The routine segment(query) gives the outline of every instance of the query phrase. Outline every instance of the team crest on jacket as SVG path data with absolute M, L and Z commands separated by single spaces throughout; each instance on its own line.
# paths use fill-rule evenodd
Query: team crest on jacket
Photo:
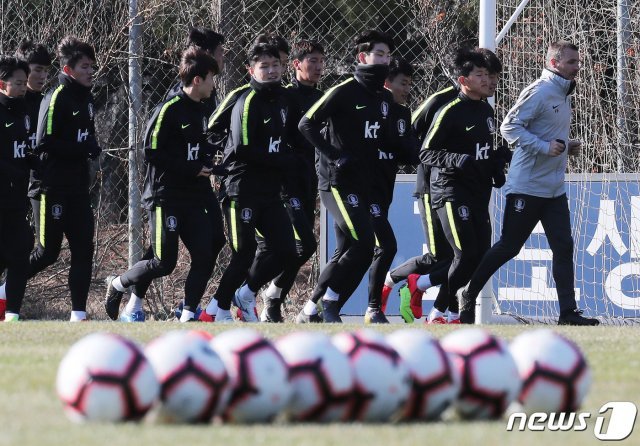
M 458 213 L 460 217 L 463 221 L 468 221 L 470 217 L 470 209 L 466 206 L 463 205 L 458 208 Z
M 404 135 L 406 131 L 406 122 L 404 119 L 400 119 L 397 123 L 398 131 L 400 136 L 404 136 Z
M 375 217 L 380 217 L 381 215 L 381 210 L 379 205 L 377 204 L 371 204 L 370 207 L 370 211 L 372 216 Z
M 384 100 L 381 104 L 381 112 L 384 118 L 386 118 L 388 114 L 389 110 L 389 104 L 385 101 Z
M 240 216 L 242 221 L 246 223 L 247 223 L 251 220 L 252 216 L 252 209 L 250 208 L 242 208 Z
M 177 218 L 174 216 L 168 216 L 166 219 L 166 226 L 169 231 L 173 232 L 177 229 L 178 223 Z
M 355 208 L 356 206 L 357 208 L 359 204 L 359 200 L 357 195 L 353 194 L 349 194 L 347 197 L 347 203 L 351 206 Z
M 62 216 L 63 212 L 63 208 L 62 205 L 58 204 L 54 204 L 52 207 L 52 216 L 54 220 L 59 220 Z
M 492 134 L 496 132 L 496 129 L 494 121 L 492 117 L 488 117 L 490 118 L 487 118 L 487 122 L 488 128 L 490 132 Z
M 289 202 L 292 209 L 299 210 L 301 207 L 301 203 L 299 199 L 295 197 L 291 197 L 293 198 L 290 198 Z
M 93 105 L 94 104 L 90 103 L 88 105 L 88 111 L 90 119 L 93 119 L 94 117 L 94 112 Z
M 285 125 L 286 124 L 287 112 L 284 108 L 280 110 L 280 112 L 281 116 L 283 125 Z
M 25 128 L 27 132 L 29 132 L 31 128 L 31 126 L 30 119 L 28 115 L 25 115 L 24 122 Z
M 515 211 L 520 213 L 521 212 L 524 210 L 526 203 L 526 201 L 522 198 L 517 198 L 514 202 L 514 207 Z

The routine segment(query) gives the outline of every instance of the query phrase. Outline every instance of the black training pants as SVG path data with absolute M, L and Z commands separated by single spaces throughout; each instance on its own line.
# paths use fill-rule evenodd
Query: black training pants
M 6 310 L 12 313 L 19 314 L 30 270 L 29 259 L 33 238 L 31 227 L 28 222 L 25 209 L 12 210 L 2 209 L 0 213 L 0 260 L 7 269 L 6 282 Z

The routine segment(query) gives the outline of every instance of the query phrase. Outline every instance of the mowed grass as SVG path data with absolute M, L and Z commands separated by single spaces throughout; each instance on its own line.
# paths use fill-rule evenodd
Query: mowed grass
M 98 331 L 115 332 L 144 344 L 166 331 L 185 328 L 177 323 L 151 322 L 143 324 L 128 324 L 105 322 L 92 322 L 77 324 L 62 322 L 27 322 L 15 324 L 0 324 L 0 445 L 22 446 L 33 445 L 154 445 L 265 445 L 269 446 L 336 445 L 494 445 L 581 445 L 601 443 L 592 434 L 599 408 L 608 401 L 631 401 L 640 407 L 640 327 L 553 327 L 559 332 L 574 340 L 585 352 L 593 373 L 593 386 L 581 411 L 592 412 L 587 430 L 580 432 L 506 432 L 507 418 L 490 422 L 470 422 L 456 421 L 403 424 L 334 424 L 324 425 L 279 423 L 248 426 L 216 425 L 197 426 L 185 425 L 161 425 L 149 423 L 99 424 L 76 425 L 67 420 L 55 393 L 54 386 L 58 364 L 71 344 L 87 334 Z M 362 325 L 322 326 L 302 327 L 284 323 L 280 325 L 252 325 L 271 339 L 292 331 L 303 329 L 320 330 L 330 334 L 343 330 L 356 330 Z M 487 327 L 493 333 L 510 340 L 523 331 L 540 327 L 510 326 Z M 211 324 L 195 324 L 188 327 L 210 331 L 214 334 L 230 327 Z M 428 329 L 438 338 L 447 334 L 452 327 L 440 326 Z M 634 433 L 622 443 L 640 444 L 640 428 L 636 427 Z M 379 328 L 384 332 L 400 329 L 402 325 L 392 325 Z

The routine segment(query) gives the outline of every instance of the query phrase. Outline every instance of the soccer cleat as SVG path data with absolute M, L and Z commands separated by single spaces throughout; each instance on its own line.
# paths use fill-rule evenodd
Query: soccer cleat
M 213 316 L 214 321 L 217 323 L 222 323 L 226 324 L 235 322 L 230 312 L 227 312 L 226 315 L 222 316 Z M 203 314 L 205 313 L 207 312 L 203 312 Z
M 263 309 L 261 313 L 260 320 L 261 322 L 274 323 L 280 323 L 284 322 L 284 320 L 281 311 L 281 304 L 280 299 L 272 299 L 264 298 L 264 304 Z
M 144 311 L 140 310 L 136 311 L 132 312 L 134 313 L 129 313 L 125 311 L 124 310 L 118 319 L 122 322 L 144 322 L 146 317 Z
M 5 319 L 6 305 L 6 300 L 4 299 L 0 299 L 0 320 L 4 320 Z
M 7 313 L 9 314 L 3 314 L 2 320 L 4 320 L 4 322 L 19 322 L 19 315 L 17 314 Z
M 400 303 L 399 308 L 401 316 L 406 323 L 414 323 L 415 318 L 410 306 L 411 294 L 407 285 L 405 283 L 399 290 L 400 299 Z
M 378 309 L 367 308 L 364 316 L 364 320 L 365 324 L 388 324 L 389 322 L 382 310 Z
M 443 324 L 447 324 L 448 323 L 446 318 L 442 316 L 438 317 L 436 317 L 432 319 L 429 319 L 425 320 L 425 323 L 431 325 Z
M 245 299 L 242 298 L 238 289 L 235 293 L 233 298 L 233 302 L 239 310 L 238 317 L 240 321 L 247 322 L 259 322 L 258 316 L 257 314 L 255 298 Z
M 301 310 L 296 317 L 296 321 L 295 319 L 296 324 L 316 323 L 320 323 L 324 321 L 323 320 L 322 317 L 318 314 L 308 315 L 304 313 L 304 310 Z
M 461 324 L 461 322 L 459 318 L 458 319 L 454 319 L 450 320 L 447 321 L 447 324 Z
M 599 319 L 589 318 L 582 316 L 583 310 L 574 309 L 561 313 L 561 314 L 558 320 L 558 325 L 585 326 L 596 326 L 600 324 Z
M 181 300 L 178 306 L 174 311 L 175 316 L 177 320 L 181 320 L 180 319 L 182 315 L 182 311 L 184 306 L 184 301 Z M 200 305 L 198 305 L 195 312 L 195 319 L 198 320 L 200 315 L 203 311 Z
M 386 285 L 383 285 L 383 286 L 381 294 L 381 309 L 383 313 L 386 313 L 386 309 L 388 301 L 388 299 L 393 288 Z
M 410 307 L 414 317 L 418 319 L 422 317 L 422 298 L 424 291 L 420 290 L 417 285 L 417 282 L 420 276 L 419 274 L 410 274 L 407 278 L 407 285 L 410 292 Z
M 112 282 L 118 276 L 111 275 L 106 278 L 105 282 L 107 286 L 106 293 L 105 303 L 104 304 L 106 312 L 109 318 L 114 321 L 118 319 L 119 310 L 122 298 L 124 293 L 117 290 L 113 287 Z
M 340 317 L 339 313 L 340 309 L 340 305 L 338 301 L 331 301 L 322 299 L 323 317 L 323 321 L 326 323 L 342 323 L 342 319 Z
M 215 322 L 216 318 L 216 315 L 211 315 L 209 314 L 205 311 L 201 311 L 197 320 L 201 322 L 205 322 L 210 323 Z

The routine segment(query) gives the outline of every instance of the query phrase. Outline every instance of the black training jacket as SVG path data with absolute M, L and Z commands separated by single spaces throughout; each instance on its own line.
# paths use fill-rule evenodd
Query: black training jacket
M 419 155 L 422 163 L 433 168 L 431 174 L 431 187 L 432 205 L 435 208 L 443 207 L 444 203 L 461 197 L 472 200 L 480 206 L 486 206 L 491 195 L 493 163 L 493 144 L 495 129 L 494 110 L 487 102 L 480 100 L 471 100 L 461 92 L 456 98 L 440 108 L 434 118 Z
M 203 103 L 192 100 L 181 90 L 178 94 L 157 107 L 147 125 L 144 150 L 145 158 L 148 163 L 144 187 L 143 201 L 146 208 L 151 210 L 155 206 L 193 206 L 202 205 L 214 195 L 209 177 L 197 176 L 204 166 L 211 167 L 212 148 L 206 138 L 207 120 Z
M 221 103 L 219 103 L 214 111 L 210 116 L 208 123 L 208 131 L 211 143 L 215 146 L 218 151 L 224 152 L 231 124 L 231 119 L 232 111 L 239 97 L 250 88 L 250 84 L 244 84 L 227 94 Z
M 204 113 L 207 117 L 211 116 L 219 104 L 218 101 L 215 86 L 210 97 L 206 99 L 202 100 Z M 177 95 L 182 91 L 183 85 L 181 81 L 177 81 L 169 90 L 165 98 L 165 102 L 171 99 Z

